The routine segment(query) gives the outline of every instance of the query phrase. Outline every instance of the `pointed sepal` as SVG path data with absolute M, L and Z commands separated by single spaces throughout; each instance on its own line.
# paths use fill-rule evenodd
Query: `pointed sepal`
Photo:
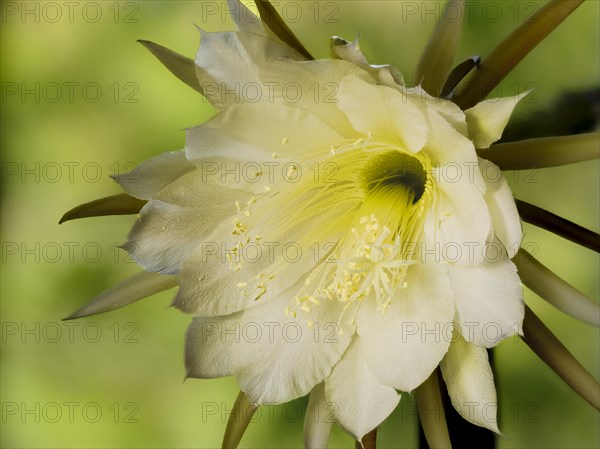
M 82 204 L 70 210 L 63 215 L 58 224 L 75 219 L 91 217 L 114 215 L 124 215 L 137 214 L 143 207 L 147 201 L 139 199 L 124 193 L 98 199 L 87 203 Z
M 324 383 L 320 383 L 314 387 L 309 396 L 309 401 L 307 406 L 304 424 L 304 445 L 305 449 L 327 449 L 329 439 L 334 420 L 331 416 L 331 409 L 332 404 L 326 400 Z
M 434 370 L 427 380 L 416 389 L 414 395 L 420 421 L 430 449 L 447 449 L 452 447 L 448 430 L 442 399 L 438 377 L 437 370 Z M 435 413 L 430 412 L 435 409 Z
M 542 41 L 579 6 L 585 0 L 552 0 L 541 8 L 500 43 L 482 62 L 479 68 L 474 74 L 461 88 L 453 100 L 463 111 L 475 105 L 488 95 L 520 61 Z
M 583 134 L 526 139 L 518 141 L 495 144 L 486 149 L 478 150 L 478 155 L 483 158 L 489 160 L 497 165 L 503 170 L 528 170 L 561 166 L 600 158 L 600 139 L 597 132 Z
M 258 408 L 256 404 L 251 403 L 247 395 L 241 390 L 234 404 L 234 405 L 228 420 L 222 445 L 222 449 L 237 449 L 238 446 L 254 414 Z
M 600 307 L 593 301 L 542 264 L 528 252 L 521 247 L 513 261 L 517 267 L 519 276 L 524 284 L 543 299 L 561 311 L 581 321 L 595 326 L 600 328 Z
M 537 226 L 596 252 L 600 252 L 600 234 L 592 231 L 544 209 L 521 200 L 515 199 L 515 203 L 519 214 L 522 220 L 533 225 Z
M 543 361 L 573 389 L 584 399 L 597 409 L 600 409 L 600 385 L 594 378 L 577 360 L 558 339 L 531 310 L 530 308 L 526 306 L 523 324 L 524 341 L 536 354 Z
M 421 87 L 432 96 L 437 96 L 441 93 L 446 80 L 451 69 L 460 40 L 465 9 L 464 0 L 448 0 L 440 19 L 422 55 L 417 67 L 417 71 L 415 77 L 415 84 L 421 84 Z M 451 10 L 458 11 L 457 16 L 454 16 Z
M 137 41 L 146 48 L 173 74 L 179 79 L 199 93 L 203 94 L 203 90 L 196 74 L 196 67 L 193 59 L 184 56 L 165 47 L 150 41 L 142 40 Z
M 259 12 L 261 19 L 277 37 L 304 57 L 309 60 L 313 60 L 315 59 L 308 51 L 279 14 L 272 4 L 267 0 L 255 0 L 255 3 Z
M 80 308 L 64 319 L 70 320 L 106 312 L 120 308 L 142 299 L 163 291 L 173 288 L 177 285 L 176 276 L 170 276 L 152 272 L 147 272 L 143 271 L 134 275 L 120 283 L 110 288 L 94 298 L 91 302 Z

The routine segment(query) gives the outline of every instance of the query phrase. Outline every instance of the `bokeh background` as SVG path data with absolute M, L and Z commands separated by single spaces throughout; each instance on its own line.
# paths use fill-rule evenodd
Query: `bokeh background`
M 194 24 L 211 31 L 233 28 L 222 1 L 181 1 L 17 2 L 3 1 L 1 23 L 2 275 L 1 446 L 8 448 L 212 448 L 220 446 L 227 415 L 238 392 L 235 378 L 183 381 L 183 335 L 190 318 L 168 307 L 171 291 L 114 312 L 66 324 L 60 320 L 98 293 L 138 270 L 115 245 L 122 243 L 134 217 L 103 217 L 57 225 L 61 214 L 75 205 L 120 191 L 108 176 L 165 151 L 184 147 L 184 128 L 203 122 L 215 113 L 210 105 L 161 66 L 136 40 L 149 39 L 193 57 L 199 40 Z M 566 387 L 520 340 L 509 340 L 497 347 L 495 362 L 500 405 L 501 448 L 590 448 L 600 446 L 599 416 L 595 410 Z M 329 36 L 360 37 L 363 50 L 374 63 L 394 63 L 410 78 L 443 4 L 433 1 L 307 1 L 276 2 L 277 7 L 315 56 L 327 57 Z M 588 0 L 515 69 L 495 93 L 505 96 L 533 87 L 536 91 L 518 107 L 516 120 L 548 110 L 562 93 L 599 87 L 599 1 Z M 597 161 L 561 168 L 506 174 L 517 196 L 599 231 L 599 169 Z M 495 44 L 539 8 L 543 1 L 472 1 L 466 20 L 458 60 L 475 54 L 486 55 Z M 593 299 L 599 296 L 599 260 L 596 254 L 525 224 L 525 243 L 535 256 Z M 286 405 L 264 408 L 244 436 L 242 448 L 301 447 L 305 397 Z M 529 291 L 525 299 L 597 379 L 600 373 L 598 331 L 554 310 Z M 412 398 L 406 393 L 397 411 L 381 427 L 379 438 L 381 448 L 417 447 L 417 429 Z M 353 448 L 352 439 L 334 428 L 331 448 Z

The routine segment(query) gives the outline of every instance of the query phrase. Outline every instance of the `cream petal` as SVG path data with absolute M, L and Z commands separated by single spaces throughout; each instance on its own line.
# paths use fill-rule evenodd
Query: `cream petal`
M 236 201 L 244 202 L 250 198 L 250 194 L 220 186 L 207 182 L 199 169 L 182 176 L 155 194 L 156 198 L 145 205 L 140 212 L 139 217 L 128 235 L 128 240 L 123 246 L 129 253 L 132 258 L 149 271 L 156 271 L 166 274 L 174 274 L 179 271 L 183 262 L 193 250 L 203 242 L 223 220 L 236 214 Z
M 280 58 L 303 59 L 298 53 L 286 45 L 282 43 L 261 35 L 246 31 L 228 32 L 206 32 L 200 29 L 201 37 L 201 44 L 195 60 L 197 73 L 204 95 L 216 107 L 223 108 L 237 103 L 246 102 L 268 101 L 269 88 L 260 81 L 259 74 L 263 65 L 270 60 Z
M 515 265 L 503 253 L 503 247 L 497 241 L 495 245 L 488 246 L 487 260 L 478 265 L 469 266 L 451 265 L 448 270 L 450 275 L 457 312 L 457 320 L 464 338 L 469 342 L 489 348 L 494 346 L 502 340 L 510 336 L 523 333 L 521 329 L 524 312 L 524 307 L 522 289 Z
M 527 91 L 517 96 L 484 100 L 473 107 L 465 111 L 469 132 L 476 148 L 481 149 L 487 148 L 493 143 L 500 139 L 504 130 L 513 111 L 519 101 L 531 92 Z
M 440 364 L 443 377 L 453 406 L 463 418 L 472 423 L 489 429 L 495 432 L 499 433 L 497 425 L 497 410 L 496 393 L 492 371 L 488 359 L 488 355 L 485 348 L 466 342 L 461 336 L 457 335 Z
M 234 216 L 236 210 L 234 201 L 241 196 L 231 196 L 228 192 L 226 202 L 221 195 L 217 200 L 213 191 L 205 196 L 213 201 L 208 201 L 201 207 L 188 208 L 152 199 L 141 211 L 138 219 L 129 233 L 127 242 L 122 247 L 128 251 L 131 258 L 135 260 L 148 271 L 156 271 L 165 274 L 175 274 L 179 272 L 183 263 L 191 252 L 202 243 L 205 238 L 211 234 L 213 228 L 223 221 L 224 217 Z
M 338 133 L 325 123 L 307 111 L 290 107 L 280 103 L 247 103 L 229 107 L 207 123 L 187 130 L 186 149 L 188 159 L 202 168 L 202 164 L 215 158 L 229 158 L 240 161 L 247 161 L 262 164 L 267 161 L 272 166 L 277 167 L 279 157 L 300 159 L 304 150 L 322 145 L 324 154 L 328 153 L 330 145 L 342 138 Z M 274 152 L 277 158 L 273 157 Z
M 428 262 L 440 262 L 444 261 L 453 264 L 477 264 L 484 260 L 485 249 L 491 233 L 491 222 L 490 213 L 483 194 L 476 185 L 465 180 L 468 175 L 462 174 L 452 166 L 436 167 L 432 172 L 437 182 L 438 190 L 435 195 L 434 205 L 428 215 L 424 227 L 425 239 L 420 248 L 420 260 Z M 481 176 L 477 167 L 473 167 L 479 177 Z M 451 181 L 457 177 L 458 182 Z
M 228 323 L 241 319 L 241 312 L 233 315 L 208 318 L 200 317 L 194 317 L 186 332 L 185 339 L 185 365 L 187 378 L 215 378 L 234 375 L 235 366 L 232 354 L 232 347 L 236 342 L 235 338 L 227 338 Z
M 348 76 L 340 83 L 339 102 L 340 109 L 345 112 L 354 128 L 364 135 L 383 136 L 395 139 L 410 152 L 417 152 L 422 149 L 427 140 L 427 124 L 421 111 L 408 96 L 403 96 L 398 90 L 385 86 L 371 84 L 355 76 Z
M 252 196 L 247 192 L 234 189 L 210 182 L 206 175 L 199 170 L 195 170 L 182 176 L 155 194 L 155 199 L 184 208 L 204 208 L 208 220 L 214 220 L 219 216 L 222 218 L 233 209 L 236 210 L 235 203 L 236 200 L 243 202 Z M 206 210 L 209 208 L 215 210 Z
M 115 181 L 128 193 L 133 196 L 138 198 L 147 200 L 152 199 L 157 192 L 181 176 L 193 170 L 195 166 L 186 159 L 185 151 L 181 150 L 178 151 L 168 152 L 152 158 L 142 163 L 129 172 L 112 176 Z
M 479 159 L 479 167 L 487 186 L 486 190 L 485 199 L 488 206 L 492 221 L 492 225 L 495 235 L 502 243 L 511 259 L 515 256 L 520 246 L 523 237 L 523 233 L 519 214 L 510 188 L 500 169 L 494 164 L 483 159 Z
M 312 308 L 310 313 L 299 312 L 295 319 L 292 314 L 285 316 L 284 309 L 296 300 L 287 292 L 275 300 L 254 308 L 244 310 L 240 320 L 229 322 L 229 329 L 235 328 L 237 322 L 240 330 L 240 340 L 232 348 L 232 356 L 235 360 L 237 377 L 241 388 L 252 401 L 260 404 L 285 402 L 309 393 L 314 386 L 325 380 L 348 346 L 353 332 L 349 329 L 343 329 L 342 335 L 338 322 L 344 305 L 336 301 L 323 302 L 318 306 Z M 308 320 L 312 321 L 313 327 L 309 326 Z
M 359 66 L 363 69 L 371 74 L 374 79 L 378 80 L 378 84 L 382 84 L 391 87 L 395 87 L 404 83 L 403 77 L 401 73 L 396 67 L 389 65 L 371 65 L 360 49 L 358 38 L 351 42 L 337 36 L 330 38 L 330 52 L 333 58 L 338 58 L 350 62 Z
M 483 181 L 480 177 L 471 179 L 478 174 L 475 169 L 478 160 L 473 144 L 466 135 L 466 124 L 464 115 L 448 102 L 444 100 L 436 101 L 426 101 L 424 111 L 429 129 L 427 144 L 424 150 L 431 159 L 433 164 L 439 166 L 449 164 L 460 167 L 461 173 L 470 174 L 470 182 L 478 182 L 478 185 L 483 186 Z M 427 95 L 424 91 L 422 95 Z
M 239 0 L 227 0 L 227 6 L 231 17 L 236 24 L 238 30 L 252 33 L 264 36 L 266 36 L 264 27 L 262 21 L 249 9 Z
M 333 405 L 326 400 L 324 383 L 320 383 L 313 388 L 309 396 L 309 400 L 306 411 L 304 423 L 304 447 L 307 449 L 327 449 L 329 439 L 332 427 L 335 420 L 332 413 Z
M 229 314 L 271 300 L 293 285 L 300 277 L 319 266 L 327 263 L 328 251 L 341 237 L 337 226 L 321 226 L 318 233 L 306 231 L 315 228 L 315 223 L 333 223 L 349 211 L 346 201 L 326 202 L 326 207 L 317 207 L 319 203 L 308 205 L 309 212 L 303 213 L 307 208 L 306 200 L 315 199 L 311 190 L 299 196 L 293 192 L 285 195 L 277 191 L 263 197 L 254 198 L 241 205 L 252 204 L 231 219 L 226 220 L 190 254 L 179 273 L 180 289 L 173 304 L 182 311 L 211 316 Z M 288 215 L 284 212 L 289 210 L 293 211 Z M 277 201 L 283 199 L 286 204 Z
M 450 282 L 443 264 L 419 264 L 409 267 L 407 275 L 407 287 L 398 290 L 384 314 L 376 309 L 374 301 L 364 301 L 357 317 L 358 333 L 362 339 L 367 366 L 377 379 L 382 383 L 403 391 L 411 391 L 422 383 L 437 366 L 447 349 L 452 337 L 454 307 Z
M 394 388 L 384 385 L 371 373 L 365 361 L 365 352 L 369 350 L 362 346 L 361 338 L 357 336 L 325 382 L 325 393 L 328 401 L 332 406 L 334 415 L 340 425 L 358 441 L 362 440 L 363 436 L 375 428 L 393 412 L 400 400 L 400 396 Z
M 411 97 L 416 104 L 421 107 L 427 116 L 430 111 L 434 111 L 451 125 L 453 129 L 468 139 L 468 129 L 465 114 L 456 104 L 451 101 L 429 95 L 421 86 L 415 86 L 410 88 L 400 87 L 401 90 Z M 433 134 L 436 130 L 435 128 L 431 133 Z M 435 137 L 430 134 L 429 138 Z M 442 152 L 442 156 L 446 154 Z
M 484 197 L 486 186 L 478 166 L 478 160 L 472 143 L 453 127 L 438 111 L 430 109 L 427 115 L 431 130 L 426 148 L 422 150 L 431 158 L 433 166 L 429 174 L 436 188 L 434 192 L 434 204 L 428 215 L 425 227 L 426 252 L 421 253 L 422 260 L 467 264 L 478 263 L 483 260 L 483 249 L 491 233 L 491 219 Z
M 261 79 L 265 85 L 271 86 L 271 102 L 282 102 L 291 107 L 308 111 L 329 125 L 344 137 L 354 137 L 358 135 L 349 121 L 346 115 L 339 107 L 340 82 L 348 75 L 354 75 L 359 78 L 375 82 L 370 74 L 356 65 L 342 60 L 293 61 L 287 60 L 274 60 L 266 64 L 261 74 Z
M 342 59 L 344 60 L 360 66 L 369 66 L 369 62 L 360 49 L 359 41 L 358 38 L 351 42 L 337 36 L 335 36 L 330 39 L 330 52 L 332 57 Z
M 206 316 L 225 315 L 247 308 L 251 308 L 273 299 L 295 284 L 302 276 L 315 268 L 326 255 L 315 252 L 314 247 L 323 248 L 336 241 L 332 231 L 321 234 L 318 241 L 303 241 L 308 227 L 313 225 L 315 216 L 299 223 L 284 235 L 277 235 L 274 229 L 270 229 L 270 216 L 261 220 L 263 228 L 257 228 L 264 238 L 256 241 L 254 232 L 251 240 L 235 253 L 231 251 L 237 243 L 246 241 L 244 236 L 232 235 L 233 224 L 228 219 L 221 225 L 194 250 L 185 262 L 179 275 L 180 288 L 174 302 L 174 306 L 185 312 Z M 330 215 L 337 214 L 342 206 L 325 211 Z

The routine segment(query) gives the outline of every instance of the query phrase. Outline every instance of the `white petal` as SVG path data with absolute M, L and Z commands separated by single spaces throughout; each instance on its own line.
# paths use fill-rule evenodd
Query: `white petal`
M 183 311 L 205 316 L 225 315 L 269 301 L 276 297 L 295 284 L 297 280 L 314 269 L 321 263 L 326 263 L 327 251 L 318 250 L 329 248 L 339 239 L 339 231 L 334 227 L 322 227 L 318 233 L 306 231 L 314 228 L 316 223 L 329 223 L 348 211 L 348 207 L 343 201 L 297 219 L 291 226 L 278 226 L 283 218 L 279 208 L 263 209 L 249 217 L 241 216 L 241 221 L 247 223 L 247 232 L 243 235 L 231 235 L 234 228 L 231 220 L 226 220 L 190 254 L 179 274 L 180 287 L 174 302 L 175 307 Z M 243 242 L 241 250 L 231 251 Z M 259 199 L 256 206 L 260 207 L 263 200 Z M 267 197 L 264 204 L 269 205 Z
M 496 243 L 495 247 L 490 245 L 487 252 L 488 260 L 478 265 L 466 266 L 452 265 L 449 269 L 458 314 L 457 318 L 464 338 L 468 341 L 484 347 L 492 347 L 502 340 L 512 335 L 522 334 L 521 330 L 524 312 L 522 289 L 515 265 L 503 255 L 501 244 Z
M 314 386 L 325 380 L 348 346 L 352 335 L 352 331 L 346 328 L 341 336 L 338 332 L 340 328 L 337 323 L 343 307 L 338 301 L 324 302 L 312 308 L 309 314 L 299 312 L 296 319 L 291 315 L 285 316 L 284 309 L 296 300 L 288 293 L 275 300 L 258 307 L 248 309 L 243 312 L 241 320 L 230 320 L 227 329 L 235 329 L 237 321 L 240 331 L 240 339 L 232 348 L 232 355 L 236 363 L 236 374 L 241 388 L 254 403 L 281 403 L 305 395 L 311 391 Z M 315 323 L 312 328 L 308 326 L 308 318 Z
M 307 449 L 327 449 L 329 438 L 334 421 L 332 409 L 333 405 L 326 400 L 324 383 L 320 383 L 313 388 L 309 396 L 304 423 L 304 447 Z
M 153 198 L 158 191 L 181 176 L 193 170 L 195 166 L 186 159 L 185 151 L 180 150 L 162 154 L 145 161 L 129 172 L 113 176 L 113 178 L 127 193 L 138 198 L 147 200 Z
M 226 326 L 231 322 L 240 319 L 241 312 L 234 315 L 209 318 L 194 317 L 186 332 L 185 341 L 185 355 L 186 377 L 197 378 L 215 378 L 233 375 L 235 367 L 232 355 L 232 347 L 237 341 L 233 338 L 226 338 L 225 330 L 230 329 Z
M 436 99 L 425 102 L 425 114 L 429 129 L 426 150 L 434 165 L 441 166 L 448 164 L 458 165 L 465 177 L 473 182 L 478 180 L 473 178 L 478 159 L 474 146 L 466 135 L 466 126 L 464 114 L 446 101 Z M 480 184 L 483 185 L 483 181 L 479 179 Z
M 307 247 L 298 247 L 294 237 L 283 239 L 277 238 L 251 242 L 239 252 L 232 253 L 232 249 L 237 242 L 244 239 L 237 236 L 231 236 L 232 225 L 228 219 L 208 237 L 189 255 L 179 274 L 180 288 L 174 300 L 174 306 L 185 312 L 206 316 L 226 315 L 246 308 L 250 308 L 272 300 L 291 287 L 305 274 L 316 266 L 315 253 Z M 292 248 L 289 259 L 285 256 L 289 250 L 284 248 Z M 234 253 L 233 259 L 227 256 Z
M 493 143 L 500 139 L 504 130 L 513 111 L 520 100 L 530 93 L 530 90 L 517 96 L 484 100 L 473 107 L 465 111 L 469 132 L 476 148 L 481 149 L 487 148 Z
M 339 108 L 345 112 L 355 129 L 365 135 L 394 138 L 409 151 L 416 152 L 422 149 L 427 140 L 427 126 L 424 116 L 419 107 L 415 105 L 409 97 L 403 95 L 395 89 L 385 86 L 379 86 L 371 84 L 355 76 L 348 76 L 341 81 L 339 96 Z
M 308 111 L 329 125 L 339 133 L 347 137 L 357 136 L 358 134 L 353 128 L 344 112 L 339 107 L 340 82 L 348 75 L 354 75 L 362 79 L 374 81 L 370 74 L 356 65 L 342 60 L 295 61 L 287 60 L 275 60 L 265 64 L 260 78 L 266 86 L 272 86 L 272 97 L 271 102 L 282 102 L 291 107 Z
M 358 38 L 351 42 L 339 37 L 335 36 L 330 39 L 330 49 L 333 56 L 352 63 L 359 66 L 371 74 L 374 79 L 378 80 L 378 84 L 382 84 L 391 87 L 395 87 L 404 83 L 403 77 L 401 73 L 396 67 L 389 65 L 371 65 L 360 49 Z
M 484 197 L 486 186 L 478 166 L 478 160 L 472 143 L 453 127 L 441 114 L 434 110 L 428 110 L 428 118 L 431 130 L 425 151 L 432 159 L 433 167 L 430 174 L 437 188 L 435 195 L 435 202 L 429 215 L 425 230 L 427 249 L 431 253 L 423 260 L 467 264 L 478 263 L 483 260 L 484 247 L 491 233 L 491 222 L 489 210 Z
M 363 436 L 375 428 L 393 412 L 400 400 L 400 395 L 391 387 L 381 384 L 370 371 L 365 362 L 365 353 L 367 349 L 362 346 L 360 337 L 356 337 L 340 361 L 334 368 L 325 385 L 327 401 L 332 404 L 334 415 L 341 426 L 357 440 L 361 440 Z
M 179 178 L 156 194 L 157 199 L 152 200 L 143 207 L 136 222 L 128 235 L 128 241 L 122 246 L 129 252 L 130 256 L 148 271 L 156 271 L 166 274 L 176 274 L 190 253 L 203 242 L 223 220 L 236 214 L 236 201 L 244 202 L 250 198 L 249 194 L 203 181 L 201 173 L 196 170 Z
M 457 335 L 440 365 L 443 377 L 453 406 L 463 418 L 472 423 L 489 429 L 499 434 L 496 417 L 497 413 L 496 391 L 494 385 L 493 374 L 489 363 L 486 349 L 467 342 L 461 337 Z
M 487 186 L 486 190 L 485 199 L 489 209 L 492 220 L 492 225 L 495 235 L 502 243 L 507 251 L 509 258 L 513 258 L 516 254 L 520 246 L 523 237 L 523 233 L 519 214 L 510 188 L 500 169 L 494 164 L 481 158 L 479 166 Z
M 331 144 L 342 139 L 339 134 L 318 118 L 306 111 L 290 107 L 280 103 L 234 104 L 205 124 L 187 130 L 186 145 L 187 157 L 206 173 L 205 178 L 212 181 L 221 181 L 221 174 L 212 172 L 220 168 L 221 161 L 215 163 L 215 158 L 228 158 L 238 163 L 239 169 L 226 176 L 226 182 L 233 183 L 239 179 L 249 177 L 245 172 L 252 172 L 250 164 L 254 164 L 268 176 L 274 171 L 280 181 L 283 167 L 289 160 L 297 161 L 301 159 L 304 150 L 318 146 L 323 146 L 323 154 L 327 154 Z M 240 161 L 247 163 L 240 165 Z
M 369 66 L 369 62 L 365 56 L 361 51 L 358 38 L 351 42 L 339 37 L 335 36 L 330 39 L 330 49 L 333 56 L 344 60 L 360 66 Z
M 227 4 L 230 16 L 235 22 L 239 30 L 265 36 L 265 30 L 261 20 L 239 0 L 227 0 Z
M 286 45 L 261 35 L 246 31 L 228 32 L 206 32 L 200 29 L 201 37 L 201 44 L 195 60 L 199 81 L 205 96 L 214 105 L 220 108 L 243 102 L 268 101 L 269 88 L 260 82 L 259 74 L 264 64 L 270 60 L 280 58 L 303 59 L 298 53 Z
M 421 251 L 421 260 L 429 262 L 438 262 L 445 261 L 450 263 L 469 264 L 477 264 L 483 260 L 485 247 L 491 230 L 491 221 L 489 211 L 483 195 L 474 185 L 467 182 L 460 182 L 454 183 L 443 180 L 444 176 L 443 171 L 438 171 L 439 184 L 440 190 L 436 198 L 436 203 L 428 218 L 428 223 L 425 227 L 427 242 Z
M 406 278 L 407 287 L 398 290 L 384 314 L 377 310 L 374 301 L 364 301 L 358 315 L 358 333 L 362 338 L 367 364 L 370 370 L 380 382 L 403 391 L 411 391 L 422 383 L 436 367 L 447 350 L 452 336 L 454 308 L 449 280 L 444 264 L 419 264 L 410 267 Z

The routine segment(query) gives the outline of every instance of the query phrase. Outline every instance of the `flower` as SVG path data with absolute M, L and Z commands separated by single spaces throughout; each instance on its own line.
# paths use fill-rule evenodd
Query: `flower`
M 520 281 L 514 261 L 522 238 L 519 211 L 497 164 L 480 157 L 498 140 L 521 96 L 470 103 L 455 90 L 463 64 L 441 85 L 434 77 L 448 74 L 453 52 L 445 52 L 433 73 L 426 56 L 420 68 L 424 82 L 411 88 L 393 66 L 371 66 L 355 42 L 332 38 L 332 59 L 315 61 L 266 2 L 256 2 L 266 22 L 259 21 L 240 3 L 231 1 L 229 6 L 245 11 L 235 15 L 238 32 L 201 33 L 201 46 L 194 63 L 149 41 L 143 43 L 182 80 L 204 94 L 220 111 L 211 121 L 187 131 L 186 148 L 150 159 L 131 172 L 114 177 L 127 194 L 87 205 L 68 214 L 67 218 L 119 211 L 140 213 L 123 247 L 146 270 L 73 314 L 77 317 L 108 310 L 178 284 L 173 306 L 195 316 L 186 334 L 186 366 L 189 377 L 208 378 L 235 374 L 243 392 L 237 403 L 265 404 L 285 402 L 310 393 L 310 407 L 319 408 L 334 403 L 334 420 L 360 442 L 396 408 L 402 393 L 430 387 L 438 365 L 454 407 L 466 420 L 498 432 L 495 418 L 482 410 L 497 400 L 486 349 L 513 335 L 522 335 L 524 308 Z M 306 420 L 306 446 L 326 446 L 331 424 L 322 419 Z M 437 32 L 455 39 L 457 28 L 442 23 Z M 226 440 L 240 440 L 240 426 L 227 429 Z

